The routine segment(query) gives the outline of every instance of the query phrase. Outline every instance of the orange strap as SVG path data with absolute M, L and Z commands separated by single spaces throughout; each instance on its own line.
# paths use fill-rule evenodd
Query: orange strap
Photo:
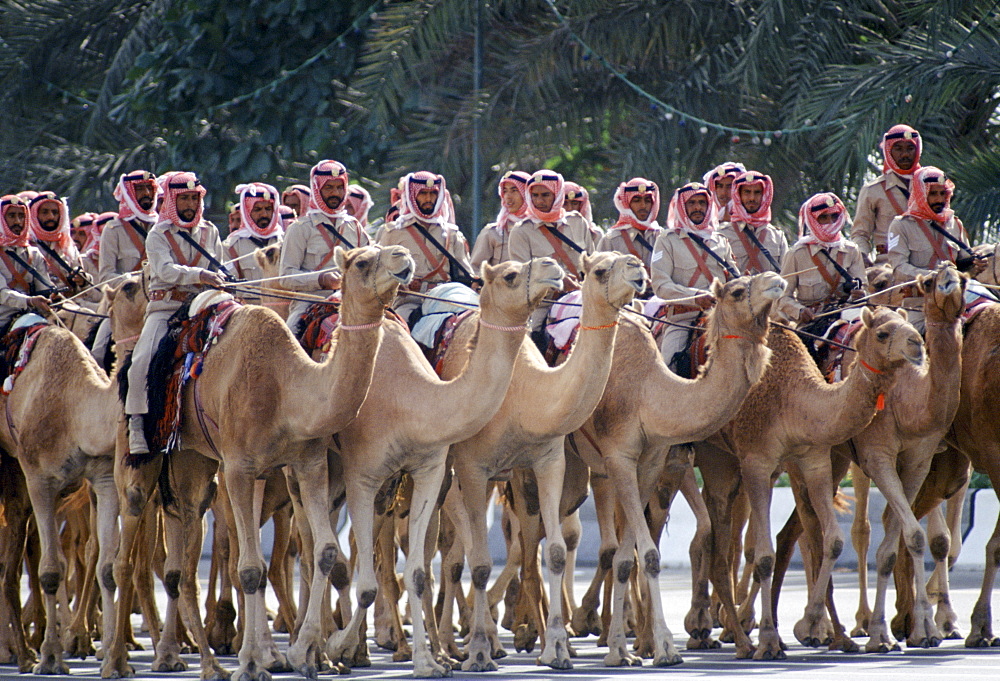
M 939 262 L 946 261 L 953 261 L 950 250 L 945 243 L 943 235 L 931 231 L 925 221 L 921 219 L 917 219 L 917 223 L 932 246 L 934 250 L 934 255 L 926 267 L 932 270 Z
M 901 206 L 898 200 L 891 191 L 891 188 L 889 188 L 886 180 L 884 180 L 880 183 L 886 196 L 897 216 L 902 214 L 905 208 Z
M 689 239 L 682 236 L 681 240 L 687 247 L 690 253 L 696 261 L 698 269 L 692 276 L 687 286 L 694 287 L 698 280 L 699 276 L 703 276 L 709 285 L 714 278 L 703 255 L 699 252 Z
M 442 254 L 440 261 L 434 257 L 423 237 L 416 228 L 411 225 L 405 228 L 411 237 L 421 250 L 432 269 L 426 275 L 419 277 L 414 277 L 414 282 L 421 282 L 431 280 L 434 276 L 439 274 L 443 276 L 446 281 L 450 279 L 447 271 L 444 271 L 444 266 L 447 260 Z M 451 238 L 449 233 L 446 236 L 445 249 L 450 248 Z
M 7 254 L 5 250 L 0 249 L 0 258 L 2 258 L 3 263 L 11 275 L 11 280 L 8 286 L 24 293 L 30 295 L 31 289 L 30 283 L 26 280 L 26 272 L 19 269 L 11 257 Z
M 332 258 L 335 252 L 336 243 L 334 242 L 333 238 L 321 224 L 315 227 L 324 240 L 328 249 L 326 254 L 320 261 L 316 267 L 317 270 L 324 269 L 327 264 Z
M 622 229 L 621 234 L 626 247 L 630 254 L 642 260 L 642 258 L 639 254 L 631 238 L 626 229 Z
M 165 235 L 167 240 L 176 260 L 176 264 L 184 266 L 196 266 L 203 256 L 196 250 L 194 258 L 190 261 L 185 257 L 172 233 L 166 230 Z M 203 230 L 202 238 L 198 244 L 204 248 L 207 235 L 207 230 Z
M 758 257 L 758 253 L 756 247 L 749 240 L 736 223 L 732 225 L 737 234 L 750 260 L 751 269 L 751 273 L 761 273 L 765 271 L 770 271 L 770 269 L 765 270 L 762 266 Z
M 234 245 L 232 245 L 228 248 L 228 252 L 231 260 L 231 264 L 235 266 L 237 274 L 240 279 L 245 279 L 244 274 L 239 260 L 240 256 Z
M 559 260 L 569 271 L 576 280 L 580 281 L 580 275 L 576 266 L 563 247 L 563 245 L 556 236 L 543 226 L 539 226 L 538 230 L 546 239 L 552 247 L 557 260 Z
M 123 228 L 125 229 L 126 233 L 139 253 L 139 260 L 133 271 L 137 271 L 141 269 L 142 265 L 142 261 L 146 259 L 146 254 L 145 243 L 133 226 L 127 221 L 122 221 Z
M 832 290 L 837 288 L 839 282 L 837 278 L 830 274 L 830 273 L 826 268 L 825 263 L 818 258 L 816 253 L 808 251 L 811 259 L 824 280 L 831 288 Z M 844 263 L 841 260 L 844 252 L 840 252 L 837 257 L 839 265 Z

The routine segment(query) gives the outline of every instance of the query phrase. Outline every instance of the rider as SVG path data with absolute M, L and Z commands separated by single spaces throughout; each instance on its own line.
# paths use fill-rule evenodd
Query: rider
M 280 221 L 280 217 L 276 209 L 278 202 L 278 192 L 272 185 L 254 182 L 237 186 L 235 191 L 239 194 L 238 212 L 240 219 L 237 228 L 229 234 L 223 243 L 228 258 L 227 269 L 236 278 L 247 281 L 254 281 L 264 278 L 264 273 L 252 256 L 255 252 L 273 244 L 280 244 L 284 233 Z M 249 303 L 259 303 L 260 297 L 256 294 L 247 294 L 245 292 L 240 295 Z
M 15 317 L 31 309 L 49 313 L 48 296 L 55 289 L 47 277 L 45 261 L 40 251 L 30 243 L 27 222 L 28 206 L 26 201 L 15 195 L 0 196 L 0 337 L 2 337 Z
M 614 204 L 620 215 L 615 225 L 607 231 L 597 244 L 597 251 L 615 251 L 636 256 L 642 261 L 649 275 L 653 246 L 662 228 L 656 223 L 660 207 L 660 199 L 658 187 L 654 182 L 641 178 L 634 178 L 619 185 L 614 196 Z
M 77 289 L 85 287 L 91 282 L 83 269 L 81 256 L 71 237 L 68 210 L 65 200 L 59 199 L 55 193 L 47 191 L 40 193 L 29 201 L 28 218 L 31 235 L 45 259 L 49 275 L 68 289 Z
M 729 203 L 730 221 L 720 224 L 719 231 L 729 242 L 740 273 L 756 274 L 766 271 L 780 272 L 781 263 L 788 249 L 787 239 L 783 231 L 770 223 L 773 194 L 773 184 L 770 176 L 754 171 L 748 171 L 738 174 L 733 181 Z
M 525 188 L 530 177 L 525 171 L 509 171 L 502 176 L 498 184 L 498 191 L 501 201 L 501 207 L 495 221 L 486 225 L 479 234 L 472 250 L 471 259 L 472 266 L 477 270 L 483 262 L 495 265 L 510 259 L 509 250 L 509 235 L 513 226 L 527 215 Z

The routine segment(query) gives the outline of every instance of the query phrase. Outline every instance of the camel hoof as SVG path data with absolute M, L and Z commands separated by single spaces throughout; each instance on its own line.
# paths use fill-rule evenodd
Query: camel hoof
M 287 673 L 293 671 L 293 667 L 289 662 L 285 654 L 275 651 L 273 654 L 273 658 L 265 667 L 270 673 Z
M 752 658 L 757 661 L 766 661 L 783 660 L 787 658 L 786 654 L 779 643 L 760 643 Z
M 735 637 L 734 633 L 727 628 L 724 628 L 720 634 L 719 639 L 722 643 L 735 643 Z
M 751 645 L 751 646 L 743 648 L 737 647 L 736 659 L 752 659 L 757 649 Z
M 392 659 L 395 662 L 404 662 L 412 660 L 412 654 L 411 650 L 408 645 L 407 647 L 398 650 L 393 654 Z
M 618 651 L 610 652 L 604 659 L 604 666 L 611 667 L 642 666 L 642 659 L 629 653 L 623 646 Z
M 860 646 L 848 637 L 841 637 L 830 642 L 827 649 L 833 651 L 838 651 L 846 653 L 856 653 L 860 652 Z
M 898 643 L 878 642 L 873 645 L 871 644 L 866 645 L 865 652 L 870 653 L 884 654 L 886 653 L 899 651 L 900 647 Z
M 686 647 L 687 650 L 709 650 L 721 648 L 721 643 L 717 640 L 713 639 L 710 637 L 699 637 L 691 636 L 687 642 Z
M 160 673 L 177 672 L 187 671 L 187 664 L 176 654 L 171 653 L 157 658 L 152 662 L 151 671 Z
M 413 678 L 443 678 L 452 676 L 452 672 L 450 667 L 441 665 L 431 661 L 426 667 L 414 668 L 413 673 Z
M 518 652 L 524 652 L 531 653 L 534 649 L 538 634 L 537 630 L 532 626 L 528 624 L 521 624 L 516 628 L 514 638 L 515 650 Z
M 67 636 L 63 642 L 63 646 L 64 656 L 72 658 L 77 657 L 82 660 L 91 655 L 95 655 L 96 651 L 88 634 L 84 632 Z
M 50 656 L 48 659 L 35 665 L 31 672 L 36 675 L 69 675 L 69 667 L 61 660 Z
M 683 661 L 682 657 L 676 653 L 672 654 L 666 653 L 653 660 L 652 666 L 657 667 L 665 667 L 680 665 Z
M 466 660 L 462 663 L 462 670 L 468 672 L 478 672 L 497 671 L 498 665 L 488 656 L 482 651 L 478 651 L 472 656 L 468 656 Z
M 202 681 L 230 681 L 231 673 L 217 664 L 209 665 L 209 668 L 203 670 L 200 677 Z
M 259 668 L 255 662 L 251 662 L 244 668 L 238 669 L 235 676 L 237 681 L 272 681 L 270 673 L 265 669 Z M 315 678 L 315 675 L 310 678 Z
M 934 647 L 938 647 L 940 644 L 940 640 L 936 637 L 931 636 L 929 637 L 924 637 L 918 640 L 907 640 L 907 648 L 917 648 L 928 649 Z

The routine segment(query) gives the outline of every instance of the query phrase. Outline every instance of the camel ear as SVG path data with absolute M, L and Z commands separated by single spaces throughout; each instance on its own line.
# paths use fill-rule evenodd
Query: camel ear
M 497 271 L 500 267 L 499 264 L 495 266 L 489 264 L 489 263 L 485 261 L 481 264 L 480 271 L 480 278 L 485 282 L 492 281 L 497 275 Z
M 933 275 L 922 275 L 917 276 L 916 283 L 915 281 L 917 289 L 921 295 L 927 295 L 927 286 L 933 278 Z
M 874 319 L 874 315 L 871 309 L 865 306 L 862 310 L 861 318 L 865 328 L 871 328 Z
M 634 298 L 631 302 L 631 307 L 634 312 L 638 314 L 644 314 L 644 308 L 643 301 Z
M 901 316 L 904 321 L 908 321 L 908 313 L 906 309 L 904 308 L 898 308 L 897 313 Z
M 346 271 L 347 251 L 339 245 L 335 247 L 334 256 L 334 261 L 338 269 L 342 272 Z
M 713 280 L 710 286 L 710 291 L 717 299 L 721 299 L 724 286 L 717 278 L 713 278 Z
M 587 273 L 590 271 L 594 260 L 596 259 L 595 256 L 585 253 L 581 253 L 581 271 Z

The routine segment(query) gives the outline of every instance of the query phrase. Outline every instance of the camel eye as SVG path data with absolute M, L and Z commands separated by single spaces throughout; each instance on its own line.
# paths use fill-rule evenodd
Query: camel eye
M 594 275 L 600 279 L 602 279 L 607 276 L 608 270 L 605 268 L 600 268 L 594 271 Z
M 889 338 L 890 334 L 888 331 L 879 331 L 876 335 L 877 339 L 882 342 L 886 341 Z
M 740 288 L 733 291 L 731 296 L 736 300 L 742 300 L 745 294 L 745 289 Z
M 509 284 L 513 284 L 517 278 L 517 272 L 510 272 L 503 276 L 504 280 Z

